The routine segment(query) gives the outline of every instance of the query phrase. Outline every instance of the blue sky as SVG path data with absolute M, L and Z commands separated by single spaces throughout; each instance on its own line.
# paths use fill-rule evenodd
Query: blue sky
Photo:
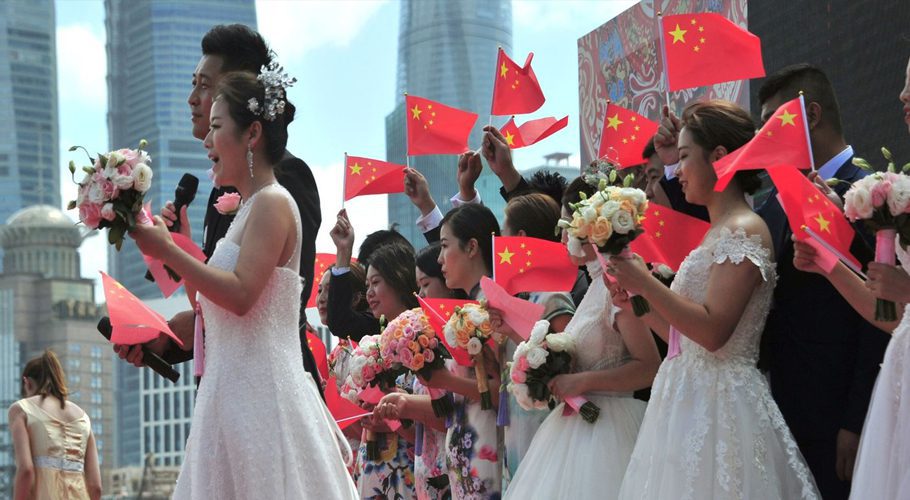
M 335 252 L 328 234 L 341 203 L 340 171 L 344 153 L 385 158 L 384 118 L 394 107 L 398 32 L 399 2 L 389 0 L 330 1 L 257 0 L 259 30 L 271 44 L 289 73 L 301 81 L 288 93 L 299 111 L 290 132 L 289 149 L 309 163 L 319 184 L 324 220 L 317 241 L 317 251 Z M 556 151 L 572 153 L 571 164 L 579 164 L 577 39 L 637 2 L 626 0 L 513 0 L 513 59 L 522 63 L 530 50 L 536 53 L 532 64 L 548 101 L 533 117 L 570 115 L 569 126 L 544 142 L 515 152 L 516 163 L 520 168 L 541 165 L 543 155 Z M 64 203 L 76 195 L 65 166 L 70 157 L 68 146 L 79 143 L 99 150 L 108 146 L 106 119 L 107 108 L 105 40 L 103 0 L 56 0 L 62 196 Z M 386 226 L 386 196 L 370 196 L 349 201 L 347 205 L 358 236 Z M 97 279 L 97 269 L 106 270 L 107 239 L 97 236 L 86 241 L 82 248 L 82 276 Z

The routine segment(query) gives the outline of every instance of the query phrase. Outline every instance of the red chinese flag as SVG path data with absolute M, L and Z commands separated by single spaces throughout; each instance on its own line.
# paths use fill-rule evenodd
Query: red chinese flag
M 164 333 L 171 337 L 177 344 L 182 346 L 183 342 L 172 332 L 163 316 L 150 308 L 129 291 L 121 284 L 103 271 L 99 271 L 102 278 L 102 285 L 112 329 L 111 342 L 118 344 L 133 345 L 148 342 L 158 337 L 159 333 Z
M 443 329 L 446 323 L 453 313 L 455 308 L 470 303 L 476 304 L 476 301 L 453 299 L 442 299 L 422 298 L 418 296 L 418 300 L 430 323 L 436 332 L 438 337 L 458 364 L 464 366 L 474 366 L 471 357 L 465 349 L 451 346 L 447 343 Z
M 519 237 L 493 237 L 493 267 L 494 281 L 505 289 L 509 294 L 513 295 L 523 292 L 560 292 L 571 291 L 576 280 L 578 268 L 572 262 L 564 245 L 560 243 L 537 238 Z
M 513 116 L 500 130 L 507 142 L 507 145 L 512 149 L 516 149 L 532 145 L 548 137 L 558 131 L 564 128 L 568 125 L 568 116 L 558 120 L 553 117 L 547 117 L 528 121 L 519 126 L 515 124 Z
M 620 169 L 645 163 L 642 154 L 648 141 L 655 135 L 659 127 L 659 123 L 650 120 L 639 114 L 608 102 L 598 155 L 599 159 L 605 157 L 611 161 L 618 164 Z
M 846 257 L 859 269 L 861 266 L 858 261 L 849 251 L 855 232 L 839 208 L 834 205 L 817 187 L 798 170 L 791 166 L 770 169 L 768 172 L 779 193 L 778 198 L 787 217 L 792 232 L 797 240 L 809 242 L 823 257 L 819 263 L 827 272 L 832 269 L 838 258 L 815 241 L 803 230 L 803 226 L 810 228 L 814 233 Z
M 648 263 L 664 263 L 674 270 L 678 270 L 679 266 L 689 253 L 699 245 L 710 227 L 709 223 L 700 219 L 693 217 L 664 206 L 650 202 L 641 226 L 646 231 L 633 240 L 630 245 L 630 249 L 641 256 Z
M 307 330 L 306 334 L 308 346 L 316 362 L 318 371 L 323 380 L 327 380 L 329 376 L 326 346 L 320 338 Z
M 781 105 L 754 137 L 748 143 L 717 161 L 713 164 L 718 180 L 715 186 L 715 191 L 723 191 L 738 170 L 748 170 L 767 169 L 787 165 L 802 169 L 810 169 L 814 166 L 803 99 L 801 96 Z
M 765 76 L 759 37 L 740 27 L 721 15 L 714 13 L 700 13 L 664 16 L 661 20 L 661 32 L 665 52 L 666 72 L 670 91 L 710 85 L 717 83 Z
M 520 67 L 506 55 L 502 48 L 499 48 L 491 111 L 491 115 L 504 115 L 525 114 L 533 112 L 540 108 L 546 100 L 531 65 L 533 53 L 528 54 L 524 67 Z
M 310 296 L 308 299 L 305 307 L 308 308 L 316 307 L 316 300 L 318 292 L 318 285 L 322 277 L 329 267 L 335 263 L 336 255 L 327 253 L 317 253 L 314 262 L 314 281 Z
M 346 201 L 361 195 L 399 193 L 404 192 L 405 166 L 368 158 L 352 156 L 346 156 L 344 184 L 344 200 Z
M 408 155 L 453 154 L 460 154 L 470 149 L 467 144 L 470 133 L 478 117 L 477 114 L 453 108 L 425 98 L 407 95 L 406 100 L 407 131 L 408 143 Z
M 363 416 L 368 413 L 357 405 L 340 396 L 338 392 L 337 384 L 335 376 L 327 379 L 326 386 L 324 391 L 326 406 L 338 424 L 339 428 L 343 429 L 358 421 L 358 419 L 352 417 Z

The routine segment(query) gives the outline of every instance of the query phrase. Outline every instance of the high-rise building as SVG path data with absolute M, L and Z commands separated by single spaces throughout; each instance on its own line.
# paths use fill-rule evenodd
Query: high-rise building
M 464 0 L 456 2 L 444 0 L 404 0 L 401 5 L 396 101 L 395 109 L 386 117 L 386 153 L 388 161 L 405 164 L 407 147 L 404 96 L 405 92 L 437 101 L 450 106 L 478 113 L 479 117 L 470 137 L 469 146 L 479 148 L 483 126 L 488 125 L 498 47 L 511 54 L 512 42 L 512 8 L 510 0 Z M 410 165 L 423 173 L 428 180 L 432 196 L 444 213 L 449 207 L 449 198 L 458 191 L 455 179 L 457 157 L 450 155 L 410 157 Z M 414 221 L 421 215 L 406 196 L 389 196 L 388 205 L 389 224 L 399 224 L 398 230 L 418 247 L 426 244 Z M 500 218 L 505 204 L 498 192 L 500 181 L 486 168 L 475 186 L 484 203 Z M 497 117 L 493 124 L 502 125 L 508 117 Z
M 37 204 L 60 206 L 60 187 L 59 174 L 55 10 L 53 0 L 18 1 L 14 0 L 0 0 L 0 104 L 0 179 L 0 221 L 4 221 L 21 208 Z
M 142 138 L 148 140 L 154 174 L 153 185 L 146 197 L 157 204 L 173 198 L 175 187 L 184 173 L 192 173 L 201 179 L 198 198 L 189 208 L 189 215 L 197 240 L 201 243 L 201 226 L 210 185 L 204 173 L 210 165 L 201 142 L 193 137 L 187 101 L 192 75 L 201 55 L 200 42 L 205 33 L 216 24 L 241 23 L 256 28 L 256 16 L 254 0 L 105 0 L 109 102 L 108 120 L 110 147 L 135 147 Z M 153 403 L 160 402 L 156 395 L 144 406 L 143 384 L 154 391 L 155 381 L 142 379 L 142 372 L 130 366 L 119 366 L 117 379 L 118 415 L 117 427 L 118 447 L 117 462 L 119 466 L 143 464 L 145 451 L 157 450 L 154 429 L 146 446 L 143 428 L 155 418 Z M 127 238 L 120 252 L 109 252 L 109 273 L 137 296 L 144 299 L 161 297 L 156 285 L 144 279 L 146 268 L 133 242 Z M 166 452 L 160 462 L 177 460 Z M 184 373 L 183 380 L 193 378 Z
M 189 216 L 197 239 L 201 244 L 201 226 L 204 215 L 206 195 L 211 186 L 205 174 L 210 165 L 201 141 L 193 138 L 189 108 L 187 102 L 193 72 L 201 56 L 200 43 L 203 35 L 216 24 L 239 23 L 257 27 L 254 0 L 105 0 L 107 41 L 108 121 L 111 148 L 136 147 L 141 139 L 148 140 L 154 174 L 152 187 L 145 197 L 157 205 L 173 198 L 175 187 L 184 173 L 191 173 L 200 178 L 199 199 L 189 207 Z M 154 283 L 145 280 L 145 265 L 132 241 L 125 239 L 122 251 L 110 253 L 109 264 L 110 274 L 141 299 L 161 297 Z
M 66 375 L 70 399 L 84 409 L 90 417 L 98 451 L 103 477 L 107 477 L 114 461 L 114 408 L 112 356 L 108 342 L 95 330 L 99 314 L 95 302 L 93 280 L 81 278 L 78 250 L 86 234 L 57 207 L 38 205 L 20 210 L 11 216 L 0 231 L 0 244 L 4 250 L 4 270 L 0 277 L 0 396 L 0 406 L 7 407 L 17 398 L 19 377 L 24 363 L 50 347 L 60 358 Z M 6 413 L 0 414 L 0 466 L 10 466 L 12 458 L 9 446 Z M 9 467 L 3 467 L 4 476 L 10 472 Z

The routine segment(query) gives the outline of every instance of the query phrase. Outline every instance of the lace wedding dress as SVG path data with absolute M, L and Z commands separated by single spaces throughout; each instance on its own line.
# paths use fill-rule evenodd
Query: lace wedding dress
M 569 416 L 563 416 L 564 402 L 555 407 L 539 427 L 505 494 L 505 499 L 616 499 L 645 411 L 645 403 L 633 398 L 631 393 L 615 393 L 599 392 L 583 394 L 585 398 L 600 407 L 600 417 L 593 423 L 589 423 L 576 413 Z M 575 314 L 566 327 L 566 333 L 574 337 L 576 345 L 574 372 L 596 371 L 618 367 L 628 361 L 630 356 L 620 334 L 613 327 L 615 314 L 618 310 L 612 304 L 600 264 L 596 261 L 587 265 L 592 281 Z
M 893 332 L 893 337 L 888 345 L 876 383 L 863 429 L 851 489 L 851 499 L 899 499 L 910 498 L 910 420 L 910 394 L 906 394 L 910 386 L 910 368 L 907 364 L 907 355 L 910 351 L 910 305 L 906 305 L 901 322 Z M 897 240 L 896 245 L 898 257 L 904 270 L 910 272 L 910 257 Z
M 761 271 L 763 282 L 755 289 L 735 330 L 722 348 L 712 353 L 681 335 L 681 354 L 662 363 L 655 380 L 639 437 L 623 482 L 620 499 L 812 499 L 819 498 L 814 481 L 778 408 L 771 396 L 768 384 L 756 367 L 760 337 L 770 306 L 776 279 L 775 265 L 758 236 L 747 236 L 742 228 L 734 232 L 722 227 L 719 232 L 708 236 L 703 244 L 691 252 L 681 266 L 672 286 L 674 291 L 698 303 L 704 302 L 712 265 L 729 261 L 739 266 L 747 260 Z
M 298 272 L 300 244 L 285 266 L 275 268 L 259 299 L 247 314 L 239 317 L 200 295 L 199 299 L 206 323 L 205 372 L 200 384 L 184 460 L 174 495 L 174 499 L 350 499 L 358 496 L 344 464 L 352 456 L 348 445 L 320 397 L 313 379 L 303 368 L 298 334 L 299 304 L 302 285 Z M 297 222 L 297 242 L 301 236 L 299 214 L 289 192 L 274 183 L 256 193 L 242 206 L 224 238 L 218 244 L 209 262 L 210 266 L 226 270 L 235 269 L 246 221 L 259 193 L 277 190 L 287 199 Z

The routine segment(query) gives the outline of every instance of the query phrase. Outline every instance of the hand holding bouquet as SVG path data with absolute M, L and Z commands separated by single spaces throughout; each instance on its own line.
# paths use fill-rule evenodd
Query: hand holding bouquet
M 847 192 L 845 198 L 845 215 L 851 221 L 863 220 L 868 227 L 876 232 L 875 262 L 895 265 L 895 239 L 899 235 L 901 245 L 906 249 L 910 238 L 910 176 L 896 172 L 891 152 L 883 147 L 882 154 L 889 163 L 886 171 L 873 173 L 855 182 Z M 895 302 L 883 299 L 876 299 L 875 319 L 881 321 L 893 321 L 897 319 L 897 312 Z M 867 161 L 860 158 L 854 158 L 853 163 L 861 168 L 872 171 L 872 167 Z M 903 171 L 910 170 L 910 163 L 903 167 Z
M 528 340 L 519 344 L 510 364 L 510 382 L 508 387 L 521 407 L 527 410 L 553 408 L 556 403 L 555 399 L 549 388 L 550 381 L 558 375 L 570 373 L 572 358 L 575 348 L 574 339 L 565 333 L 547 334 L 550 323 L 544 319 L 536 323 Z M 565 404 L 577 411 L 588 423 L 594 423 L 599 416 L 600 408 L 580 396 L 565 397 Z
M 488 410 L 493 408 L 484 361 L 483 345 L 487 342 L 493 333 L 489 315 L 484 304 L 467 304 L 456 308 L 445 325 L 444 332 L 446 339 L 450 346 L 464 348 L 473 357 L 478 390 L 481 398 L 481 409 Z
M 394 386 L 395 380 L 398 374 L 392 370 L 391 361 L 382 358 L 380 351 L 380 336 L 364 336 L 352 353 L 350 363 L 350 373 L 348 378 L 340 391 L 343 397 L 349 398 L 352 392 L 356 392 L 355 403 L 363 405 L 361 396 L 368 387 L 377 387 L 382 390 L 387 390 Z M 378 443 L 374 432 L 370 430 L 366 431 L 367 451 L 367 459 L 372 460 L 378 460 L 380 455 Z
M 420 307 L 403 312 L 387 325 L 379 340 L 381 358 L 391 361 L 393 369 L 397 366 L 414 373 L 426 379 L 430 379 L 434 370 L 445 369 L 444 360 L 449 355 L 438 338 L 427 317 Z M 453 403 L 445 390 L 427 388 L 431 398 L 434 414 L 438 417 L 445 417 L 451 414 L 454 409 Z
M 628 246 L 637 236 L 643 233 L 641 225 L 648 203 L 645 193 L 639 189 L 609 185 L 607 179 L 601 178 L 598 185 L 598 191 L 588 198 L 582 191 L 580 202 L 569 205 L 573 212 L 571 221 L 560 220 L 558 226 L 569 233 L 568 249 L 571 254 L 580 257 L 584 257 L 584 243 L 593 243 L 601 253 L 628 258 L 632 256 Z M 636 316 L 641 316 L 650 310 L 649 304 L 643 297 L 633 296 L 631 300 Z M 627 176 L 624 183 L 631 184 L 631 176 Z M 610 175 L 615 177 L 615 169 Z
M 69 202 L 68 209 L 79 209 L 79 220 L 92 229 L 100 229 L 109 228 L 108 241 L 120 251 L 125 234 L 135 228 L 137 221 L 142 222 L 140 216 L 145 194 L 150 189 L 153 173 L 150 167 L 151 159 L 144 149 L 148 144 L 143 139 L 137 149 L 121 149 L 104 154 L 100 154 L 94 159 L 89 156 L 91 166 L 81 167 L 86 175 L 79 184 L 77 199 Z M 69 168 L 71 175 L 75 175 L 76 169 L 75 162 L 70 161 Z M 74 146 L 69 149 L 73 151 L 80 147 Z

